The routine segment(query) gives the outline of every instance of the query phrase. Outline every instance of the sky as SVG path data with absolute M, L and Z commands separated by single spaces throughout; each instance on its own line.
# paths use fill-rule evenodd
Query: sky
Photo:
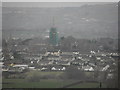
M 49 2 L 45 3 L 46 2 L 36 3 L 34 2 L 30 3 L 31 2 L 24 3 L 26 2 L 20 3 L 5 3 L 4 1 L 3 6 L 12 7 L 17 6 L 14 8 L 3 8 L 3 29 L 12 29 L 14 28 L 19 30 L 20 29 L 34 30 L 34 29 L 38 31 L 38 30 L 42 32 L 38 32 L 43 34 L 39 36 L 46 35 L 48 35 L 43 33 L 44 30 L 46 30 L 47 31 L 50 27 L 51 29 L 53 19 L 52 19 L 54 16 L 55 20 L 55 25 L 62 36 L 66 34 L 67 32 L 67 35 L 71 35 L 71 34 L 77 37 L 79 37 L 78 35 L 80 34 L 82 38 L 81 32 L 82 33 L 86 33 L 83 31 L 87 30 L 91 30 L 99 27 L 100 31 L 105 29 L 103 28 L 108 28 L 106 24 L 105 22 L 110 22 L 117 21 L 116 17 L 117 13 L 117 10 L 115 9 L 110 9 L 115 7 L 111 7 L 105 6 L 105 8 L 103 3 L 82 3 L 84 2 L 76 3 L 75 2 L 73 3 L 69 2 L 65 3 L 66 2 L 60 3 L 56 2 L 56 3 Z M 36 7 L 74 7 L 72 8 L 50 8 L 21 8 L 22 7 L 33 7 L 31 6 Z M 81 7 L 79 7 L 77 6 L 85 5 L 87 4 L 101 4 L 103 5 L 103 6 L 99 5 L 89 5 Z M 105 24 L 103 25 L 106 27 L 101 28 L 100 23 L 102 19 L 103 21 L 101 22 Z M 89 9 L 89 15 L 86 15 L 86 11 L 87 13 Z M 19 33 L 14 31 L 13 33 L 16 35 L 18 35 L 14 33 Z M 68 31 L 71 30 L 75 30 L 71 32 Z M 34 33 L 35 35 L 35 37 L 38 33 Z M 89 8 L 92 6 L 92 10 Z M 19 8 L 15 8 L 17 7 L 21 7 Z M 106 21 L 104 22 L 104 20 L 108 20 Z M 90 35 L 88 36 L 92 36 L 94 35 Z M 116 2 L 115 6 L 117 4 Z M 78 8 L 73 8 L 76 7 Z M 97 30 L 96 33 L 98 30 L 97 28 Z M 23 32 L 18 32 L 21 33 Z M 33 35 L 33 32 L 31 32 L 32 33 Z M 108 9 L 106 8 L 108 7 Z M 109 26 L 111 26 L 110 24 Z M 111 30 L 110 28 L 109 30 Z M 98 13 L 100 14 L 97 14 Z M 72 33 L 73 32 L 75 33 Z
M 88 4 L 92 5 L 97 4 L 101 4 L 112 3 L 110 2 L 79 2 L 81 3 L 76 2 L 70 3 L 72 2 L 36 2 L 38 3 L 34 2 L 3 2 L 2 5 L 4 7 L 80 7 L 81 5 Z
M 3 2 L 118 2 L 120 0 L 0 0 Z

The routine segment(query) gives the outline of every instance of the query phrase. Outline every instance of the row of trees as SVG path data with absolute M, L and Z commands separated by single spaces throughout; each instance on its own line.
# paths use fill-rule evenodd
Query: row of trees
M 112 52 L 117 51 L 118 47 L 117 49 L 118 45 L 117 41 L 118 43 L 117 39 L 105 38 L 95 39 L 91 40 L 85 39 L 78 39 L 71 36 L 67 36 L 69 37 L 61 37 L 60 42 L 59 40 L 61 50 L 65 51 L 64 50 L 70 51 L 77 50 L 78 50 L 82 52 L 88 52 L 92 50 L 96 51 L 99 50 L 103 51 Z

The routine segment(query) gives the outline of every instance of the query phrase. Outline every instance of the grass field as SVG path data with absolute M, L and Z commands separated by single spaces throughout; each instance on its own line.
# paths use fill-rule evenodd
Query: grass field
M 79 84 L 74 86 L 68 87 L 71 88 L 99 88 L 99 83 L 81 83 L 83 84 Z M 102 85 L 102 88 L 106 88 L 106 86 L 104 85 Z
M 4 79 L 3 82 L 3 86 L 1 87 L 6 88 L 59 88 L 66 85 L 70 84 L 77 81 L 74 80 L 69 80 L 65 81 L 53 79 L 46 80 L 44 79 L 39 82 L 29 82 L 23 79 Z M 70 88 L 98 88 L 99 86 L 99 84 L 97 83 L 83 83 L 69 87 Z M 105 88 L 105 85 L 102 87 Z
M 70 81 L 72 80 L 68 81 L 65 81 L 53 79 L 46 80 L 44 79 L 39 82 L 29 82 L 23 79 L 4 79 L 3 82 L 3 88 L 58 88 L 71 83 L 75 81 Z
M 3 84 L 2 85 L 3 88 L 58 88 L 74 83 L 80 81 L 78 80 L 72 80 L 68 79 L 64 80 L 58 78 L 57 80 L 57 78 L 49 79 L 40 79 L 40 81 L 36 82 L 29 81 L 25 79 L 14 79 L 16 78 L 10 79 L 5 79 L 5 77 L 2 81 Z M 57 77 L 63 73 L 64 72 L 42 72 L 30 71 L 32 72 L 28 72 L 25 74 L 30 76 L 31 75 L 38 74 L 39 76 L 43 76 L 48 75 L 57 76 Z M 97 83 L 84 83 L 86 82 L 78 84 L 76 85 L 68 87 L 70 88 L 95 88 L 99 87 L 99 84 Z M 89 76 L 93 74 L 91 72 L 87 72 L 85 73 Z M 23 75 L 25 75 L 24 73 Z

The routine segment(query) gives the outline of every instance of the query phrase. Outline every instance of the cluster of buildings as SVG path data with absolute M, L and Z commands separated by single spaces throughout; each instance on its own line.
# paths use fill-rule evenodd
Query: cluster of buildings
M 112 55 L 117 56 L 119 55 L 116 53 L 108 53 L 97 51 L 99 52 L 97 52 L 93 50 L 87 53 L 81 53 L 78 51 L 61 51 L 59 48 L 55 49 L 58 45 L 59 41 L 58 36 L 56 29 L 57 28 L 51 28 L 49 35 L 49 47 L 45 44 L 34 45 L 34 49 L 29 49 L 32 48 L 32 45 L 27 45 L 21 44 L 20 46 L 20 40 L 16 40 L 17 43 L 15 43 L 15 42 L 5 47 L 5 53 L 6 55 L 9 54 L 9 60 L 5 60 L 5 58 L 2 52 L 2 49 L 0 52 L 1 57 L 0 58 L 1 62 L 0 64 L 2 68 L 2 71 L 6 72 L 22 72 L 26 70 L 27 69 L 31 70 L 46 71 L 66 71 L 69 67 L 73 66 L 76 67 L 77 70 L 90 72 L 101 71 L 106 71 L 110 73 L 114 72 L 115 67 L 117 67 L 117 60 L 112 57 Z M 8 52 L 6 48 L 6 47 L 10 50 Z M 48 48 L 52 48 L 50 50 L 46 49 Z M 28 39 L 27 41 L 29 41 Z M 13 52 L 15 53 L 12 53 Z
M 117 65 L 117 61 L 110 55 L 116 55 L 117 57 L 117 53 L 105 53 L 95 52 L 93 53 L 91 52 L 87 54 L 81 54 L 78 52 L 61 52 L 60 50 L 58 51 L 48 51 L 43 54 L 36 54 L 38 55 L 34 54 L 32 55 L 27 57 L 27 54 L 25 58 L 24 56 L 24 60 L 29 61 L 26 63 L 11 63 L 7 66 L 4 65 L 4 62 L 2 62 L 2 68 L 3 66 L 2 70 L 5 71 L 14 72 L 18 71 L 21 72 L 25 70 L 26 69 L 32 70 L 47 71 L 66 71 L 68 67 L 72 66 L 76 67 L 76 69 L 83 71 L 88 71 L 92 72 L 97 71 L 106 71 L 110 72 L 114 71 L 114 67 L 118 66 Z M 1 57 L 1 62 L 3 58 L 4 57 Z M 22 55 L 24 54 L 25 56 L 25 53 L 22 53 Z

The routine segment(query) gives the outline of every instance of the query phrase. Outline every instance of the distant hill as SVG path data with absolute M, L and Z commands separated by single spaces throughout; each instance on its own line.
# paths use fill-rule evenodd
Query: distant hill
M 56 28 L 58 29 L 59 35 L 60 36 L 67 36 L 72 35 L 73 37 L 80 38 L 86 38 L 90 39 L 93 38 L 106 37 L 117 38 L 118 34 L 117 35 L 118 31 L 118 8 L 117 3 L 113 3 L 113 4 L 87 5 L 87 4 L 80 7 L 70 7 L 54 8 L 50 8 L 32 7 L 34 8 L 28 7 L 3 7 L 3 11 L 2 14 L 3 14 L 2 18 L 3 30 L 3 36 L 7 36 L 11 34 L 12 36 L 21 37 L 43 37 L 47 36 L 50 28 L 52 27 L 53 23 L 53 16 L 55 20 L 54 20 Z

